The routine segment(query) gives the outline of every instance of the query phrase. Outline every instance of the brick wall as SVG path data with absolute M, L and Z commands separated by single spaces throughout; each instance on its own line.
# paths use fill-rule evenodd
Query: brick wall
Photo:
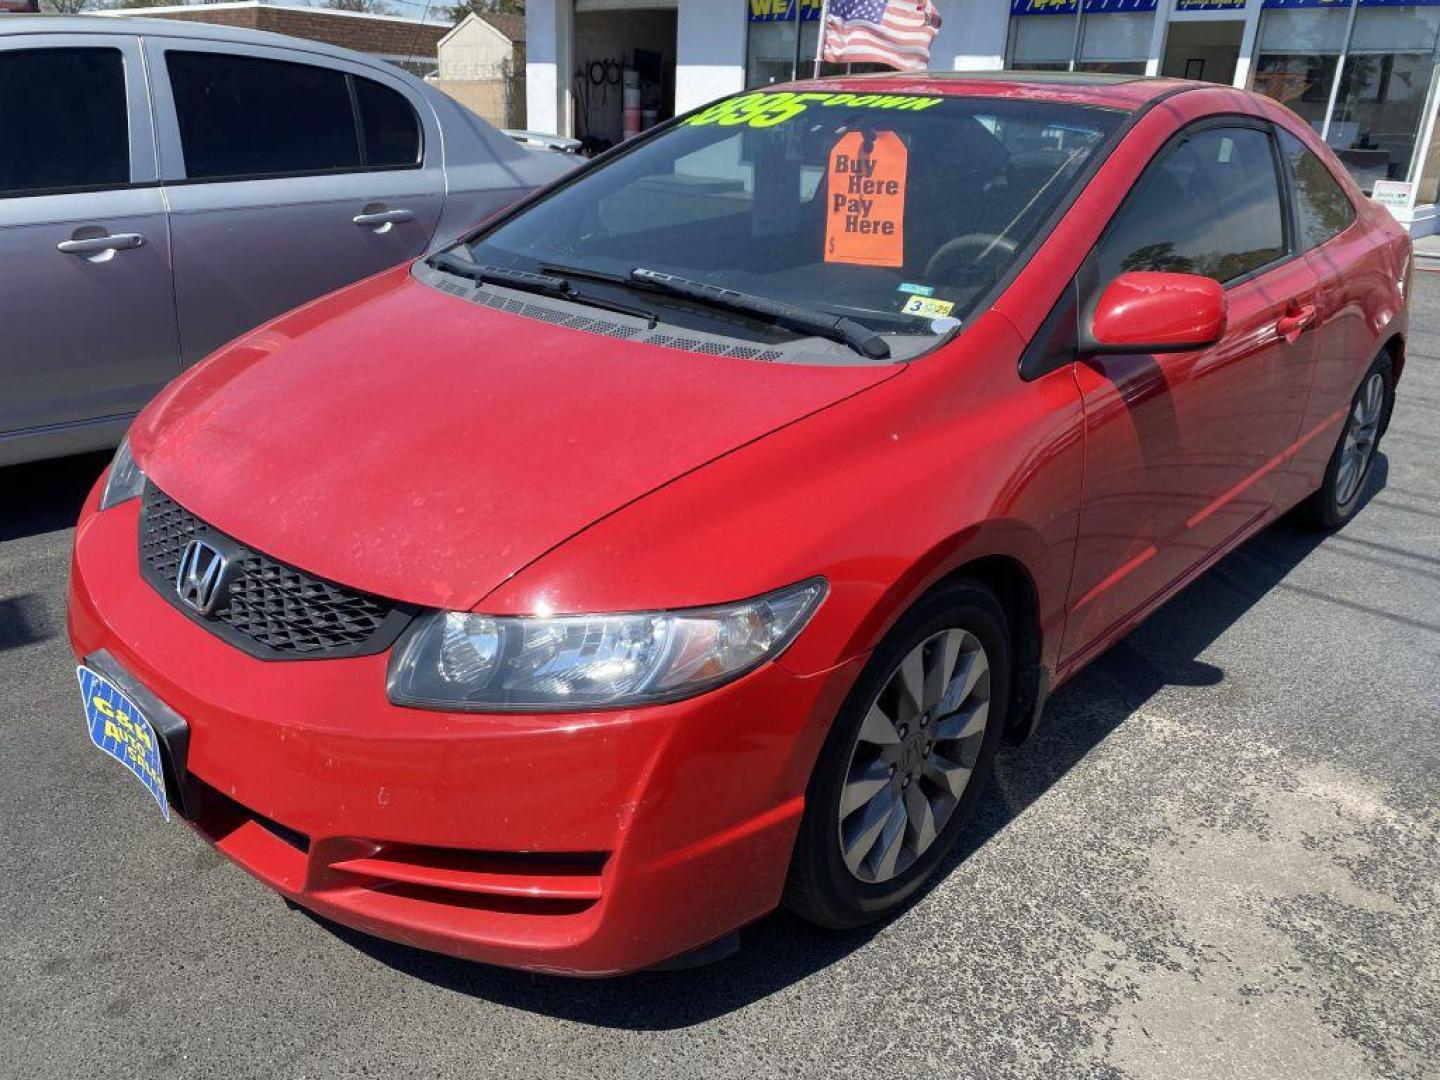
M 447 26 L 403 22 L 383 19 L 371 19 L 348 14 L 339 15 L 313 10 L 259 6 L 239 9 L 212 9 L 200 6 L 190 10 L 163 13 L 160 17 L 261 30 L 323 42 L 362 52 L 387 55 L 436 57 L 438 41 L 450 30 Z

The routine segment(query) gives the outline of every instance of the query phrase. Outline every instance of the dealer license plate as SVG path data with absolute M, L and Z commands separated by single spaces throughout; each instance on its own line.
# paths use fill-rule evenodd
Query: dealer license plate
M 103 675 L 81 664 L 76 670 L 91 741 L 99 750 L 121 763 L 147 788 L 158 804 L 166 820 L 171 816 L 165 787 L 160 742 L 150 722 L 136 705 L 113 683 Z

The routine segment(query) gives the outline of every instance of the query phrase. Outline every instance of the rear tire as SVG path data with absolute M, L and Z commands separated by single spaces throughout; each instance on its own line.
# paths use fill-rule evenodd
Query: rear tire
M 850 928 L 886 917 L 915 893 L 955 847 L 980 798 L 1006 724 L 1011 678 L 1010 634 L 1006 614 L 990 590 L 974 581 L 961 580 L 937 587 L 900 620 L 875 651 L 840 710 L 813 770 L 784 896 L 785 905 L 806 920 L 830 928 Z
M 1302 514 L 1314 527 L 1326 530 L 1338 529 L 1349 521 L 1358 510 L 1371 473 L 1380 441 L 1388 424 L 1394 401 L 1394 384 L 1392 358 L 1388 352 L 1382 352 L 1367 370 L 1352 398 L 1344 426 L 1328 463 L 1321 485 L 1302 506 Z

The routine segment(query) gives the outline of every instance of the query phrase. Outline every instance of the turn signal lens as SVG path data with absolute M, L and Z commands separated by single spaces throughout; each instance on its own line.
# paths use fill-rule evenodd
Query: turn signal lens
M 136 464 L 131 453 L 127 436 L 121 442 L 115 453 L 98 506 L 102 511 L 137 497 L 142 493 L 145 479 L 144 475 Z

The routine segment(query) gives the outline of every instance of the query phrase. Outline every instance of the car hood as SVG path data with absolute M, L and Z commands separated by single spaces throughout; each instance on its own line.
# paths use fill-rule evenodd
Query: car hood
M 279 560 L 358 589 L 422 605 L 466 610 L 522 568 L 585 527 L 684 473 L 900 372 L 901 366 L 824 367 L 765 364 L 607 338 L 485 308 L 419 283 L 402 268 L 304 306 L 226 347 L 176 381 L 136 420 L 130 439 L 138 462 L 155 484 L 210 525 Z M 676 528 L 703 528 L 703 522 L 675 522 Z

